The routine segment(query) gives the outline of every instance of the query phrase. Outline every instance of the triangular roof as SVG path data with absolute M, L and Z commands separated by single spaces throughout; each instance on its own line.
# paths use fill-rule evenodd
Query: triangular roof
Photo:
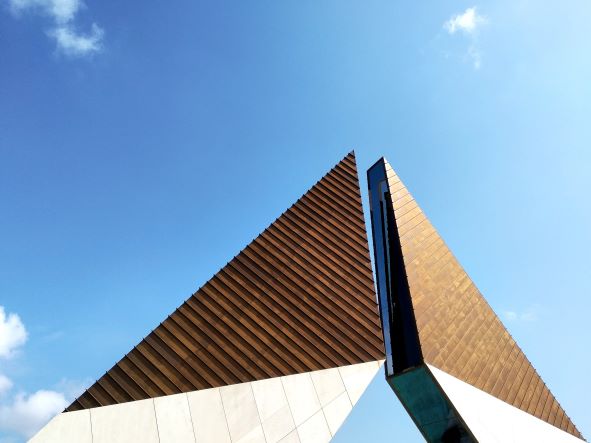
M 417 358 L 462 381 L 577 437 L 583 438 L 579 432 L 525 355 L 445 243 L 400 179 L 385 159 L 381 159 L 373 168 L 382 168 L 395 219 L 396 238 L 403 267 L 400 277 L 410 296 L 411 305 L 406 317 L 414 317 L 411 322 L 416 324 L 416 328 L 407 328 L 405 332 L 418 338 Z M 410 337 L 404 342 L 416 347 L 417 341 Z
M 66 409 L 72 411 L 270 378 L 379 360 L 383 358 L 383 348 L 354 152 L 350 153 L 275 221 Z

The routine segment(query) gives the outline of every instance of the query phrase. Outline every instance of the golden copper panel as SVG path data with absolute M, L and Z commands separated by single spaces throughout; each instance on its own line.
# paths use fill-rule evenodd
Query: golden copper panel
M 394 171 L 384 159 L 387 178 L 394 210 L 421 348 L 425 361 L 458 378 L 577 437 L 583 438 L 533 367 L 431 224 Z

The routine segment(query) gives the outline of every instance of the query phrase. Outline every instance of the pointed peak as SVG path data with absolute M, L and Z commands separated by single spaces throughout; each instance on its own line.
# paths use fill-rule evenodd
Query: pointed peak
M 390 165 L 385 157 L 380 157 L 369 169 L 368 167 L 368 172 L 376 167 L 387 167 Z

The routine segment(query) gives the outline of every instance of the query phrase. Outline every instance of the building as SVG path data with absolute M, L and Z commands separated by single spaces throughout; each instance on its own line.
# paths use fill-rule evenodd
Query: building
M 436 442 L 581 442 L 582 436 L 451 252 L 401 181 L 384 158 L 368 169 L 368 177 L 377 284 L 386 356 L 386 379 L 427 441 Z
M 368 171 L 378 299 L 376 295 L 354 153 L 347 156 L 65 410 L 29 441 L 34 443 L 227 442 L 330 442 L 384 361 L 386 379 L 428 441 L 529 441 L 578 441 L 582 437 L 447 248 L 385 160 L 381 160 Z

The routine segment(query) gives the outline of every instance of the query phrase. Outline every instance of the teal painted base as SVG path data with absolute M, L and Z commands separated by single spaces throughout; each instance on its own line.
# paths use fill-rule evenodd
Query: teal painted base
M 451 403 L 426 366 L 422 365 L 397 375 L 387 377 L 388 382 L 408 412 L 426 440 L 431 443 L 476 443 L 475 439 L 471 437 Z

